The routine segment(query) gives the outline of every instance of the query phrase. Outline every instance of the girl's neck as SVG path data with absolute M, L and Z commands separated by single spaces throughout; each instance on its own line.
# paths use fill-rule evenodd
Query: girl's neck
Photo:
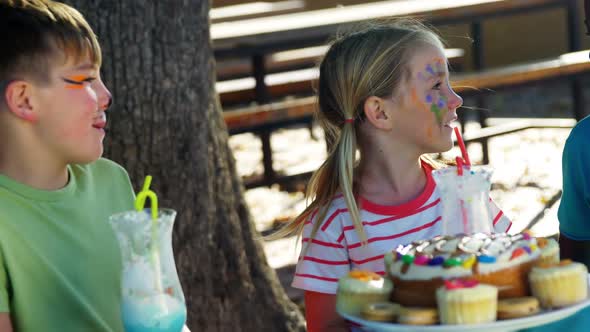
M 419 196 L 426 184 L 427 178 L 422 167 L 419 155 L 398 153 L 393 154 L 379 153 L 370 153 L 365 155 L 359 168 L 358 177 L 358 188 L 360 196 L 372 202 L 380 205 L 393 206 L 409 202 Z

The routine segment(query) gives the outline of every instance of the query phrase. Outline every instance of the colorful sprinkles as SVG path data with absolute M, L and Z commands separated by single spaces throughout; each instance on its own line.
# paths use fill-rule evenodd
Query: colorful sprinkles
M 476 234 L 471 237 L 464 237 L 458 244 L 459 249 L 463 254 L 446 257 L 441 255 L 421 253 L 423 249 L 433 244 L 437 251 L 442 251 L 442 245 L 448 241 L 450 237 L 437 237 L 429 241 L 424 241 L 416 242 L 410 245 L 400 246 L 395 250 L 394 260 L 401 260 L 404 264 L 411 265 L 411 264 L 423 266 L 442 266 L 446 268 L 461 267 L 468 269 L 472 268 L 476 263 L 490 264 L 497 262 L 496 254 L 490 254 L 487 249 L 493 240 L 502 245 L 503 250 L 512 250 L 510 257 L 510 261 L 524 255 L 530 255 L 541 247 L 546 244 L 543 238 L 537 238 L 538 244 L 532 243 L 525 245 L 520 245 L 514 248 L 513 246 L 516 241 L 524 240 L 528 241 L 532 239 L 529 233 L 525 232 L 520 234 L 512 236 L 504 234 L 496 234 L 486 240 L 484 244 L 477 250 L 468 250 L 465 246 L 465 242 L 470 239 L 481 240 L 486 238 Z

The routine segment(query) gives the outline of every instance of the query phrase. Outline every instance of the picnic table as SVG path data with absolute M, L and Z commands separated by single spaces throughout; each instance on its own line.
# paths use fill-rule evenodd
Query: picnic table
M 572 52 L 580 49 L 579 36 L 580 28 L 576 13 L 577 0 L 423 0 L 389 0 L 334 8 L 315 10 L 211 24 L 211 35 L 216 59 L 237 58 L 248 58 L 252 61 L 253 73 L 256 83 L 256 102 L 265 103 L 270 101 L 264 79 L 266 75 L 265 57 L 274 52 L 323 44 L 340 29 L 344 29 L 359 22 L 401 16 L 410 16 L 420 18 L 433 25 L 440 25 L 462 23 L 469 23 L 473 40 L 473 57 L 474 69 L 479 70 L 485 67 L 483 31 L 482 22 L 486 18 L 519 14 L 562 7 L 567 13 L 567 29 L 568 51 Z

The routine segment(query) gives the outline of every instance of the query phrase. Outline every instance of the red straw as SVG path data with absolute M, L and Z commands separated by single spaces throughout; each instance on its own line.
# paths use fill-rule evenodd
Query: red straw
M 461 176 L 463 175 L 463 170 L 464 162 L 462 158 L 458 156 L 456 157 L 457 169 L 457 174 Z
M 470 160 L 466 150 L 464 142 L 461 135 L 458 127 L 454 127 L 454 131 L 457 139 L 458 144 L 460 148 L 463 159 L 464 159 L 465 165 L 470 166 L 471 166 Z

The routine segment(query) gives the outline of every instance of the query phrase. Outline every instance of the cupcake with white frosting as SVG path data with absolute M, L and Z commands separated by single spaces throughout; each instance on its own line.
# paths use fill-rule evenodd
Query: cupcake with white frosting
M 538 263 L 545 264 L 543 263 L 550 264 L 556 264 L 560 262 L 560 250 L 558 242 L 554 239 L 550 238 L 537 238 L 537 242 L 538 246 L 541 251 L 541 255 Z
M 542 307 L 547 309 L 563 307 L 586 300 L 588 296 L 588 282 L 587 278 L 588 272 L 584 264 L 568 260 L 564 260 L 557 264 L 541 264 L 533 268 L 529 275 L 530 284 L 532 293 L 540 302 Z
M 492 322 L 496 320 L 498 291 L 497 287 L 479 283 L 475 280 L 467 280 L 456 279 L 445 281 L 445 285 L 437 289 L 436 293 L 437 305 L 441 324 L 471 324 Z
M 353 270 L 346 276 L 341 278 L 338 283 L 336 308 L 340 312 L 356 316 L 360 316 L 361 309 L 372 303 L 384 302 L 388 301 L 393 289 L 393 284 L 388 278 L 384 278 L 378 274 L 369 271 Z

